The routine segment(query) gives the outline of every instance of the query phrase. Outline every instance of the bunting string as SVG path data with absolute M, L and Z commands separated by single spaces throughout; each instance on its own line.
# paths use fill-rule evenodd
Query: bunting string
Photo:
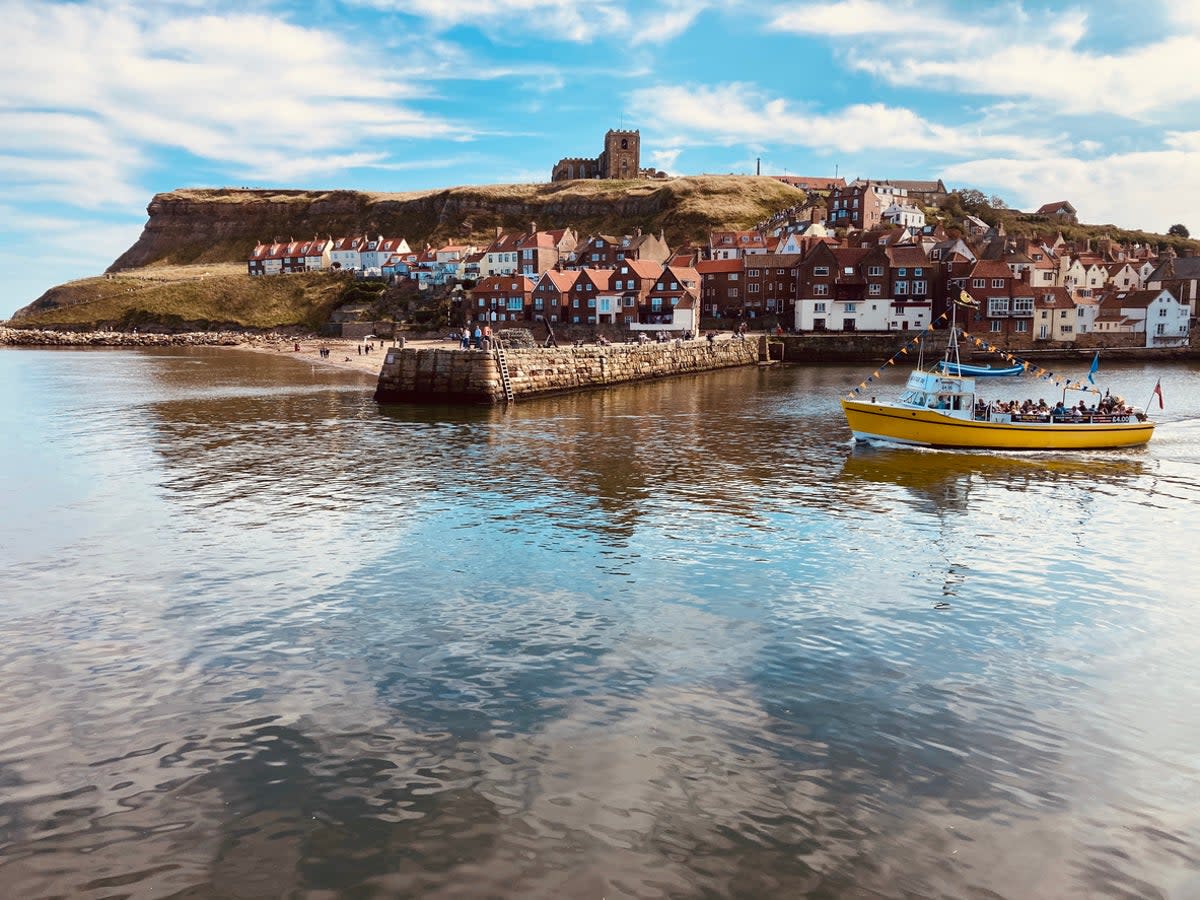
M 1101 391 L 1095 387 L 1086 386 L 1081 382 L 1057 376 L 1052 372 L 1029 362 L 1001 348 L 996 347 L 985 340 L 970 335 L 967 331 L 962 330 L 963 337 L 971 342 L 975 347 L 980 348 L 988 352 L 997 354 L 1012 364 L 1021 364 L 1024 372 L 1033 374 L 1037 378 L 1050 381 L 1059 387 L 1080 392 L 1086 392 L 1100 395 Z
M 854 399 L 875 379 L 879 377 L 882 370 L 888 366 L 894 365 L 898 358 L 909 353 L 910 349 L 919 345 L 925 336 L 933 329 L 935 325 L 949 317 L 949 312 L 945 312 L 930 322 L 925 329 L 913 338 L 908 341 L 890 358 L 865 380 L 847 394 L 847 399 Z

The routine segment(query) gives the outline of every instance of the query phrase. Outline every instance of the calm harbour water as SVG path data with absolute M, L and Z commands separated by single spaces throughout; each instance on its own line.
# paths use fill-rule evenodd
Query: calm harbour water
M 1200 366 L 1103 365 L 1100 381 L 1142 405 L 1160 375 L 1168 407 L 1146 449 L 1077 455 L 957 453 L 852 446 L 836 398 L 864 376 L 861 368 L 746 369 L 519 404 L 510 409 L 376 407 L 372 379 L 232 350 L 11 350 L 0 351 L 0 894 L 11 897 L 410 896 L 433 897 L 1200 897 Z M 1007 378 L 999 395 L 1054 395 Z

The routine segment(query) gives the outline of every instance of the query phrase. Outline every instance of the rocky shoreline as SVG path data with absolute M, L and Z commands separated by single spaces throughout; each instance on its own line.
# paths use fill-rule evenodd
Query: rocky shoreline
M 63 346 L 129 346 L 144 347 L 167 346 L 226 346 L 290 344 L 299 340 L 310 341 L 316 339 L 311 335 L 300 336 L 276 332 L 266 333 L 252 333 L 225 331 L 176 333 L 97 331 L 76 332 L 39 329 L 16 329 L 0 326 L 0 346 L 28 346 L 32 347 Z

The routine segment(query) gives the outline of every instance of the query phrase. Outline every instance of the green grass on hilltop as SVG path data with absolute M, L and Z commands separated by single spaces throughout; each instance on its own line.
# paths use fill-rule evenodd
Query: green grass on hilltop
M 11 322 L 21 327 L 95 327 L 140 322 L 195 323 L 257 329 L 302 325 L 315 329 L 329 319 L 351 277 L 332 273 L 313 273 L 253 278 L 247 274 L 211 273 L 211 267 L 176 267 L 158 274 L 87 278 L 54 288 Z

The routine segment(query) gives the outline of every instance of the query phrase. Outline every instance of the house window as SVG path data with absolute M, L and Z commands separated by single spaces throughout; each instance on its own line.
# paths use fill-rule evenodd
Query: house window
M 755 278 L 759 277 L 759 269 L 751 269 L 747 271 L 748 277 Z
M 877 277 L 883 275 L 883 270 L 881 266 L 870 266 L 868 270 L 868 277 Z
M 992 288 L 1003 288 L 1005 285 L 1005 280 L 1000 278 L 993 278 L 991 284 Z
M 572 307 L 578 309 L 580 306 L 580 301 L 578 297 L 572 299 Z
M 843 274 L 849 276 L 854 275 L 854 268 L 851 266 L 847 266 L 843 268 Z
M 748 293 L 759 293 L 761 285 L 757 283 L 752 283 L 748 285 Z
M 918 278 L 923 276 L 923 270 L 920 266 L 913 269 L 913 276 Z
M 1060 314 L 1060 318 L 1064 318 L 1064 320 L 1067 316 L 1067 310 L 1061 310 L 1059 316 Z
M 813 307 L 814 313 L 826 313 L 826 302 L 816 302 Z
M 1016 331 L 1019 333 L 1024 333 L 1028 332 L 1029 328 L 1029 322 L 1025 320 L 1018 320 L 1016 323 Z
M 727 293 L 730 298 L 735 298 L 738 296 L 738 292 L 736 288 L 730 288 Z
M 907 270 L 904 266 L 897 269 L 897 277 L 902 278 L 907 277 Z
M 813 285 L 813 292 L 815 296 L 827 296 L 829 291 L 828 285 L 821 284 Z
M 813 275 L 819 277 L 829 276 L 829 268 L 826 266 L 818 266 L 813 268 Z
M 1061 331 L 1065 334 L 1073 332 L 1073 326 L 1069 325 L 1061 326 Z
M 507 303 L 507 308 L 510 310 L 519 310 L 523 309 L 523 298 L 519 297 L 509 297 Z
M 988 299 L 988 316 L 1001 316 L 1008 315 L 1009 309 L 1009 300 L 1005 297 L 994 297 Z
M 856 311 L 856 303 L 852 302 L 847 302 L 845 305 L 845 313 L 851 313 Z
M 1165 306 L 1159 308 L 1159 312 L 1158 313 L 1160 317 L 1165 317 L 1167 314 L 1167 310 Z
M 542 298 L 538 297 L 534 299 L 534 308 L 539 310 L 544 308 L 544 302 Z
M 1161 335 L 1165 334 L 1166 327 L 1165 323 L 1158 323 L 1156 326 L 1156 335 Z
M 662 308 L 662 304 L 663 302 L 661 297 L 651 297 L 651 307 L 652 311 L 660 311 Z
M 986 287 L 986 280 L 982 278 L 977 278 L 972 280 L 972 288 L 982 288 Z
M 624 298 L 624 307 L 634 307 L 634 298 L 628 296 Z
M 730 281 L 738 281 L 738 273 L 730 273 L 728 277 Z M 674 284 L 673 284 L 671 289 L 675 289 Z
M 999 320 L 992 320 L 990 323 L 990 332 L 1000 332 L 1002 329 L 1002 322 Z
M 872 296 L 877 296 L 881 295 L 881 285 L 877 283 L 873 283 L 868 286 L 868 294 Z
M 915 295 L 923 295 L 927 293 L 927 282 L 923 281 L 914 281 L 912 293 Z
M 1013 298 L 1013 314 L 1019 316 L 1032 316 L 1033 310 L 1034 302 L 1032 297 Z
M 905 281 L 900 281 L 895 284 L 894 290 L 896 295 L 906 295 L 908 292 L 908 283 Z
M 588 308 L 592 309 L 596 308 L 596 298 L 588 298 Z

